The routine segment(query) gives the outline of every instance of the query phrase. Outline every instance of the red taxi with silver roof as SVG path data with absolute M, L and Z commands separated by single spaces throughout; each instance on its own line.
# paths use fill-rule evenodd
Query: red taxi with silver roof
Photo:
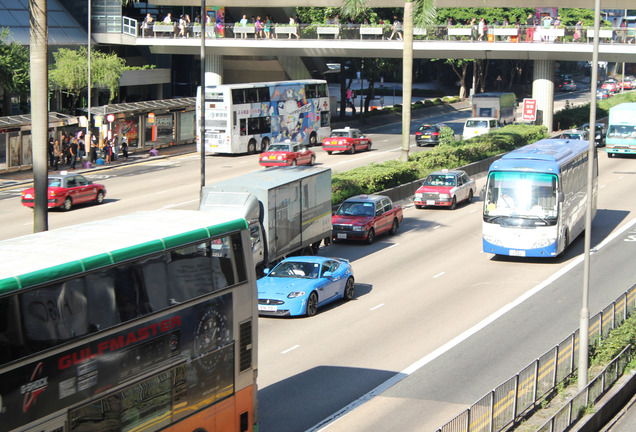
M 359 129 L 346 127 L 343 129 L 337 129 L 333 130 L 331 136 L 323 139 L 322 145 L 322 149 L 331 154 L 335 151 L 347 152 L 352 154 L 359 150 L 370 150 L 372 145 L 371 139 L 363 134 Z
M 428 206 L 439 206 L 448 207 L 452 210 L 455 209 L 457 204 L 463 201 L 470 203 L 476 193 L 476 184 L 474 180 L 469 177 L 465 171 L 461 170 L 445 170 L 432 172 L 415 192 L 414 203 L 415 207 L 419 209 Z

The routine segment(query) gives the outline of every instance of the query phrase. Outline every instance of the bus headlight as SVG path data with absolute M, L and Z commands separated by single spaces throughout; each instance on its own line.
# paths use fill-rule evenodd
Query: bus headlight
M 540 239 L 536 241 L 532 244 L 532 248 L 536 249 L 540 248 L 544 248 L 549 246 L 553 244 L 556 240 L 555 238 L 543 238 L 545 239 Z
M 500 239 L 494 236 L 488 234 L 484 234 L 483 237 L 484 241 L 496 246 L 503 246 L 503 241 Z

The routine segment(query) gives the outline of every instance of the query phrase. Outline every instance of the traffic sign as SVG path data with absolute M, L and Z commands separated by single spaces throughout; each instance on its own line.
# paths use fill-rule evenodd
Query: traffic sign
M 536 121 L 537 107 L 537 101 L 534 99 L 524 99 L 523 102 L 522 121 L 529 121 L 533 122 Z
M 108 114 L 106 117 L 107 121 L 110 123 L 112 123 L 115 119 L 115 118 L 114 114 Z

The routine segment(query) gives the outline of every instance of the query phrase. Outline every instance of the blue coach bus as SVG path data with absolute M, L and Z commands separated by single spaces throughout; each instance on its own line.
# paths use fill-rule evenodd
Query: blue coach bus
M 545 139 L 510 152 L 491 165 L 487 179 L 482 221 L 483 252 L 499 255 L 530 257 L 556 257 L 584 230 L 587 198 L 588 158 L 588 142 L 579 140 Z M 596 212 L 598 160 L 594 150 L 594 179 L 592 205 L 593 217 Z

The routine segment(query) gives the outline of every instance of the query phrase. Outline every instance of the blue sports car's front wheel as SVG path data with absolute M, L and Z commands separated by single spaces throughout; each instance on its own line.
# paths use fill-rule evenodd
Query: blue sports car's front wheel
M 318 297 L 316 293 L 317 292 L 312 292 L 309 297 L 307 301 L 306 312 L 306 316 L 311 317 L 315 315 L 316 315 L 317 311 L 318 303 Z
M 345 286 L 344 293 L 344 299 L 348 301 L 354 298 L 354 281 L 353 277 L 350 277 L 347 281 Z

